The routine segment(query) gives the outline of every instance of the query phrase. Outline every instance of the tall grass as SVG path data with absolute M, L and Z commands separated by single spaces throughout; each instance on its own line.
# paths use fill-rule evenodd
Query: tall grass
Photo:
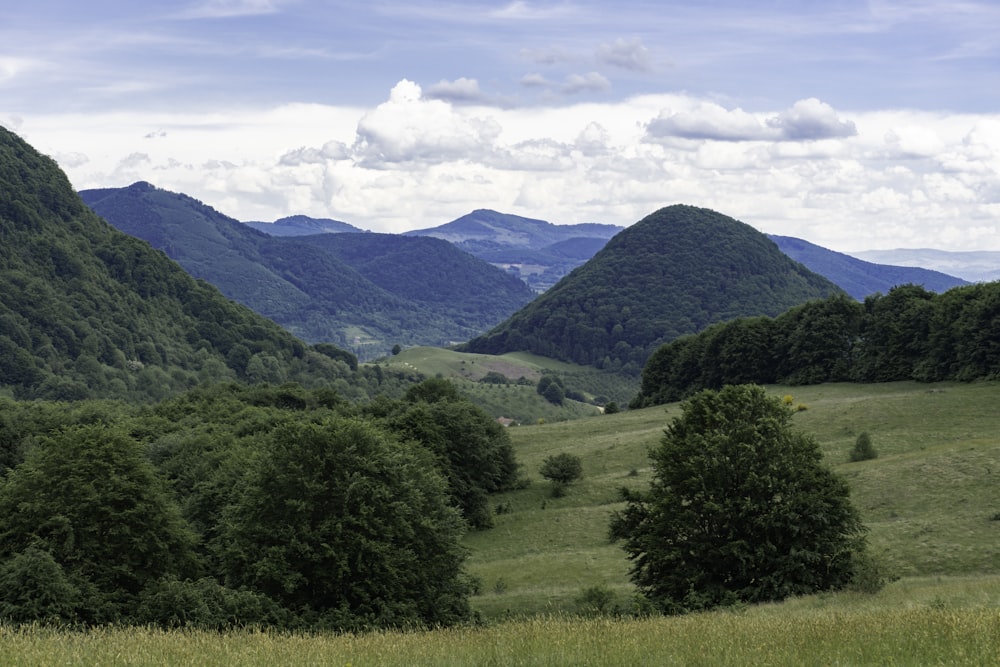
M 488 625 L 421 632 L 379 632 L 360 635 L 302 635 L 247 632 L 218 633 L 137 629 L 101 629 L 85 632 L 61 632 L 37 628 L 0 628 L 0 654 L 4 665 L 134 665 L 262 666 L 283 665 L 475 666 L 545 665 L 550 666 L 723 665 L 995 665 L 1000 638 L 1000 610 L 996 606 L 1000 577 L 978 582 L 993 590 L 993 606 L 963 606 L 932 592 L 937 588 L 951 590 L 948 584 L 924 583 L 921 594 L 935 596 L 930 603 L 893 604 L 894 592 L 881 599 L 846 594 L 804 598 L 791 603 L 678 617 L 640 618 L 540 616 Z

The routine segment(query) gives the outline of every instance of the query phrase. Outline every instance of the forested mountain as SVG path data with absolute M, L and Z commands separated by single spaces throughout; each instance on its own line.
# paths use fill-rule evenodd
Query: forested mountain
M 680 204 L 659 210 L 616 235 L 600 252 L 504 323 L 464 346 L 465 351 L 495 354 L 523 350 L 567 361 L 638 374 L 649 354 L 665 341 L 699 331 L 711 324 L 746 315 L 777 315 L 795 304 L 841 292 L 834 284 L 787 257 L 764 235 L 745 224 L 713 211 Z
M 357 233 L 365 231 L 348 223 L 326 218 L 314 218 L 303 215 L 295 215 L 276 220 L 272 223 L 254 221 L 244 222 L 247 226 L 274 236 L 298 236 L 327 233 Z
M 974 282 L 1000 280 L 1000 251 L 992 250 L 970 251 L 947 251 L 923 248 L 925 249 L 900 249 L 859 251 L 850 254 L 864 260 L 904 266 L 919 267 L 940 271 Z
M 309 342 L 329 341 L 350 349 L 364 359 L 386 354 L 395 345 L 440 345 L 469 338 L 487 329 L 527 302 L 532 295 L 525 285 L 496 268 L 445 243 L 369 234 L 321 234 L 309 237 L 275 237 L 257 231 L 185 195 L 161 190 L 143 182 L 125 188 L 85 191 L 80 194 L 95 211 L 123 231 L 146 240 L 172 257 L 194 276 L 216 285 L 225 295 L 270 318 Z M 333 251 L 342 243 L 374 253 L 361 258 L 358 253 Z M 428 294 L 451 280 L 446 300 L 436 300 Z M 439 275 L 442 267 L 455 271 L 450 276 Z
M 437 227 L 406 232 L 410 236 L 431 236 L 449 241 L 467 252 L 498 266 L 516 273 L 536 291 L 548 289 L 571 270 L 593 256 L 608 240 L 623 228 L 614 225 L 590 223 L 557 225 L 544 221 L 483 209 L 478 209 L 453 221 Z
M 19 397 L 67 400 L 104 396 L 146 401 L 168 395 L 204 380 L 242 379 L 254 381 L 298 380 L 306 384 L 330 383 L 351 375 L 347 355 L 340 362 L 315 352 L 274 323 L 225 298 L 215 287 L 192 278 L 170 259 L 147 244 L 113 228 L 87 208 L 53 160 L 43 156 L 11 132 L 0 129 L 0 383 Z
M 386 234 L 367 233 L 363 234 L 324 234 L 302 237 L 302 241 L 322 249 L 354 268 L 360 274 L 386 291 L 420 305 L 429 311 L 443 313 L 456 322 L 454 341 L 464 341 L 501 321 L 534 298 L 534 294 L 523 281 L 467 253 L 459 251 L 447 241 L 430 237 L 414 237 Z
M 966 280 L 936 271 L 916 267 L 887 265 L 868 262 L 846 254 L 829 250 L 797 238 L 775 235 L 768 235 L 785 254 L 815 272 L 826 277 L 859 301 L 875 293 L 886 293 L 895 286 L 910 284 L 920 285 L 933 292 L 942 292 L 957 286 L 968 284 Z
M 641 392 L 632 403 L 635 408 L 679 400 L 700 389 L 718 389 L 727 384 L 757 383 L 806 384 L 853 381 L 860 382 L 971 380 L 1000 377 L 1000 340 L 996 337 L 1000 321 L 1000 282 L 965 285 L 937 295 L 917 285 L 905 285 L 867 298 L 862 304 L 841 295 L 797 306 L 776 317 L 739 318 L 663 345 L 651 356 L 642 374 Z

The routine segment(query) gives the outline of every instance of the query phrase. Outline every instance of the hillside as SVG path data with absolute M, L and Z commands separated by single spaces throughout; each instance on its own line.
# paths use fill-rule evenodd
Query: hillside
M 562 277 L 588 259 L 622 228 L 614 225 L 591 223 L 557 225 L 541 220 L 501 213 L 486 209 L 479 209 L 448 223 L 432 228 L 409 231 L 405 235 L 418 236 L 431 236 L 449 241 L 463 250 L 497 266 L 515 273 L 537 291 L 544 291 L 553 285 Z
M 787 257 L 767 237 L 746 224 L 707 209 L 678 205 L 661 209 L 614 236 L 601 251 L 507 321 L 464 346 L 463 351 L 494 354 L 523 350 L 567 361 L 637 374 L 652 351 L 664 342 L 734 317 L 765 314 L 776 315 L 795 305 L 841 291 L 834 284 Z
M 457 249 L 447 241 L 430 237 L 414 237 L 399 235 L 367 233 L 363 234 L 323 234 L 301 238 L 301 240 L 325 251 L 356 270 L 359 274 L 393 295 L 406 299 L 430 311 L 445 314 L 457 324 L 452 340 L 464 341 L 502 320 L 530 301 L 535 296 L 528 286 L 517 278 Z
M 914 267 L 921 267 L 944 272 L 973 282 L 984 281 L 992 281 L 1000 279 L 1000 251 L 983 250 L 979 251 L 947 251 L 926 249 L 907 249 L 875 250 L 852 252 L 851 255 L 867 261 Z
M 442 241 L 433 246 L 401 237 L 364 240 L 369 234 L 327 234 L 281 237 L 261 233 L 185 195 L 159 189 L 145 182 L 124 188 L 83 191 L 80 195 L 95 211 L 124 232 L 146 240 L 180 263 L 188 272 L 217 286 L 228 297 L 244 304 L 310 342 L 329 341 L 350 349 L 363 359 L 386 355 L 393 345 L 440 345 L 474 336 L 502 320 L 532 297 L 524 285 L 483 261 L 474 259 Z M 440 267 L 455 268 L 447 302 L 412 298 L 438 288 L 442 282 Z M 332 249 L 353 239 L 372 252 L 362 260 L 356 254 L 346 263 Z M 406 252 L 391 249 L 406 245 Z M 406 276 L 403 282 L 393 277 Z
M 273 236 L 298 236 L 327 233 L 359 233 L 365 231 L 348 223 L 326 218 L 314 218 L 303 215 L 293 215 L 276 220 L 272 223 L 257 221 L 243 222 L 249 227 Z
M 244 379 L 254 381 L 296 379 L 308 384 L 331 382 L 351 374 L 347 366 L 316 353 L 274 323 L 229 300 L 208 284 L 194 279 L 172 261 L 146 244 L 113 228 L 85 206 L 57 165 L 12 133 L 0 128 L 0 317 L 0 384 L 17 397 L 68 400 L 100 396 L 152 401 L 205 380 Z
M 892 287 L 908 284 L 919 285 L 932 292 L 942 292 L 957 286 L 968 284 L 966 280 L 928 269 L 911 266 L 898 266 L 868 262 L 846 254 L 833 251 L 797 238 L 775 235 L 767 235 L 786 255 L 815 272 L 826 277 L 859 301 L 870 295 L 878 293 L 886 294 Z

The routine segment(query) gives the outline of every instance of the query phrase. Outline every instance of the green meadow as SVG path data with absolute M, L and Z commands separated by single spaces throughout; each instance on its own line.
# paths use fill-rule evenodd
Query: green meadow
M 493 498 L 495 528 L 467 534 L 468 569 L 480 586 L 471 603 L 483 621 L 480 625 L 422 632 L 380 632 L 357 635 L 311 635 L 250 632 L 214 633 L 136 629 L 103 629 L 75 632 L 32 627 L 0 629 L 0 653 L 4 665 L 278 665 L 853 665 L 996 664 L 1000 635 L 1000 382 L 932 384 L 905 383 L 767 388 L 774 396 L 789 396 L 797 411 L 792 423 L 819 441 L 827 463 L 849 481 L 854 501 L 870 530 L 870 545 L 893 580 L 879 593 L 838 592 L 792 599 L 782 603 L 665 618 L 639 616 L 623 550 L 607 539 L 608 518 L 619 504 L 620 487 L 642 488 L 651 480 L 647 454 L 680 405 L 511 427 L 510 432 L 528 486 Z M 557 498 L 537 471 L 546 456 L 568 451 L 582 458 L 585 476 Z M 879 457 L 868 461 L 849 463 L 849 452 L 860 432 L 869 433 Z

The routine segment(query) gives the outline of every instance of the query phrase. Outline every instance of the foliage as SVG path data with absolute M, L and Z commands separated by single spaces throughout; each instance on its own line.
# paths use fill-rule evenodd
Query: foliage
M 559 377 L 551 375 L 543 375 L 536 387 L 537 393 L 544 397 L 548 402 L 554 405 L 562 405 L 566 395 L 564 386 L 562 381 Z
M 862 432 L 857 438 L 853 448 L 850 453 L 850 460 L 853 462 L 875 459 L 878 455 L 874 447 L 870 436 L 868 432 Z
M 582 462 L 579 456 L 564 452 L 545 458 L 539 471 L 542 477 L 559 485 L 566 485 L 581 478 L 583 474 Z
M 992 334 L 1000 320 L 1000 282 L 960 286 L 938 295 L 914 285 L 897 286 L 886 295 L 869 296 L 862 305 L 840 295 L 798 306 L 774 318 L 735 319 L 662 346 L 652 355 L 643 371 L 640 393 L 630 403 L 634 408 L 679 400 L 703 388 L 718 389 L 727 384 L 750 382 L 764 384 L 779 383 L 799 385 L 849 381 L 862 382 L 970 380 L 1000 378 L 1000 345 Z
M 352 376 L 346 364 L 313 351 L 275 324 L 230 301 L 207 283 L 193 279 L 169 259 L 144 242 L 117 231 L 86 207 L 53 161 L 42 156 L 15 135 L 0 128 L 0 254 L 0 383 L 19 397 L 65 401 L 109 397 L 149 403 L 181 392 L 202 381 L 248 380 L 248 363 L 256 355 L 261 370 L 279 364 L 285 377 L 308 385 L 329 384 Z
M 497 354 L 521 350 L 579 364 L 638 375 L 650 354 L 665 342 L 739 316 L 776 315 L 799 303 L 841 292 L 835 285 L 788 258 L 768 238 L 748 225 L 706 209 L 679 205 L 663 208 L 617 234 L 595 256 L 494 329 L 462 346 L 463 351 Z
M 403 439 L 415 441 L 433 453 L 448 484 L 449 495 L 471 528 L 482 529 L 492 526 L 492 516 L 487 499 L 488 495 L 513 488 L 517 480 L 517 465 L 507 431 L 479 408 L 460 397 L 453 383 L 439 378 L 431 378 L 409 389 L 404 403 L 374 406 L 383 415 L 386 426 Z
M 226 580 L 233 588 L 245 587 L 272 597 L 317 625 L 341 629 L 363 627 L 450 624 L 468 616 L 467 593 L 459 574 L 464 555 L 457 542 L 462 529 L 459 517 L 444 501 L 444 484 L 428 451 L 406 446 L 374 425 L 355 418 L 326 419 L 318 423 L 297 422 L 277 427 L 266 440 L 261 454 L 252 460 L 237 500 L 227 508 L 224 528 Z
M 166 574 L 189 574 L 197 570 L 194 536 L 187 527 L 149 462 L 144 458 L 141 445 L 121 427 L 96 424 L 67 428 L 41 440 L 0 487 L 0 562 L 14 557 L 13 569 L 27 557 L 34 566 L 51 568 L 37 550 L 44 550 L 65 574 L 66 582 L 81 591 L 81 601 L 74 613 L 87 622 L 111 622 L 127 615 L 130 606 L 145 586 Z M 64 597 L 55 599 L 66 600 L 71 596 L 64 585 Z
M 717 392 L 707 390 L 693 396 L 667 429 L 659 447 L 651 453 L 654 478 L 647 493 L 625 492 L 628 507 L 614 516 L 610 534 L 622 540 L 632 564 L 632 579 L 644 594 L 666 612 L 678 613 L 743 602 L 765 602 L 817 591 L 844 588 L 854 576 L 854 556 L 865 551 L 864 531 L 858 514 L 849 501 L 847 484 L 821 464 L 817 442 L 790 429 L 791 411 L 778 400 L 768 397 L 760 386 L 729 386 Z

